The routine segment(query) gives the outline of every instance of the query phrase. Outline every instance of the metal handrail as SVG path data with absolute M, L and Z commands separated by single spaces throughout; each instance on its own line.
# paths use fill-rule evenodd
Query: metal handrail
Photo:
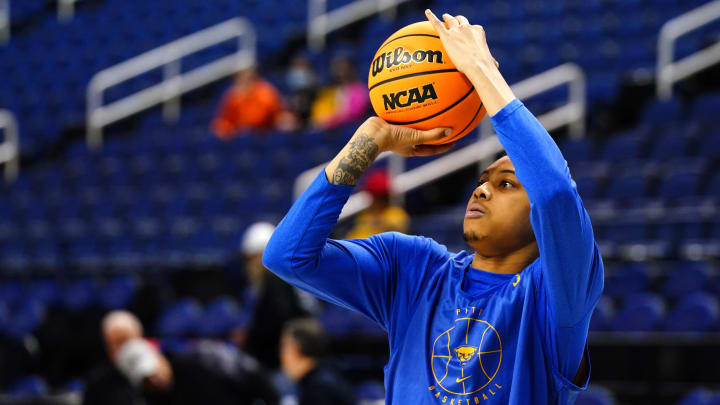
M 103 141 L 102 128 L 107 125 L 159 104 L 163 103 L 163 112 L 166 120 L 176 119 L 179 114 L 180 108 L 179 96 L 200 87 L 253 65 L 256 58 L 256 47 L 255 32 L 251 23 L 245 19 L 237 17 L 164 45 L 106 69 L 94 75 L 87 88 L 87 142 L 89 147 L 94 148 L 101 146 Z M 102 96 L 105 90 L 129 79 L 163 66 L 163 80 L 159 83 L 103 106 Z M 181 74 L 180 60 L 185 56 L 233 38 L 238 38 L 238 51 L 201 66 Z
M 312 0 L 308 2 L 308 13 L 307 36 L 308 44 L 313 48 L 317 50 L 324 48 L 326 35 L 331 32 L 374 14 L 393 9 L 399 4 L 409 0 L 358 0 L 328 12 L 327 9 L 327 0 Z
M 4 163 L 4 178 L 6 182 L 11 182 L 15 180 L 19 173 L 19 143 L 18 126 L 16 118 L 10 111 L 4 110 L 0 110 L 0 129 L 5 129 L 5 138 L 4 142 L 0 143 L 0 164 Z
M 673 84 L 715 64 L 720 62 L 720 41 L 707 48 L 694 53 L 680 60 L 673 62 L 674 56 L 674 45 L 678 38 L 700 27 L 720 18 L 720 0 L 715 0 L 672 19 L 667 22 L 661 27 L 657 43 L 656 90 L 658 98 L 665 100 L 672 98 Z
M 9 0 L 0 0 L 0 45 L 7 43 L 9 41 L 11 32 L 10 19 L 10 5 Z
M 58 6 L 57 12 L 57 16 L 58 20 L 65 22 L 73 19 L 75 9 L 74 5 L 78 0 L 57 0 Z
M 549 131 L 568 125 L 572 136 L 584 136 L 586 106 L 586 78 L 581 68 L 575 64 L 567 63 L 517 83 L 511 87 L 517 97 L 523 100 L 561 85 L 569 85 L 569 102 L 564 105 L 537 117 L 541 124 Z M 490 134 L 487 129 L 480 129 L 481 138 L 472 144 L 442 156 L 414 169 L 392 176 L 392 194 L 401 196 L 410 191 L 467 166 L 478 163 L 491 157 L 503 149 L 496 135 Z M 368 193 L 361 191 L 351 196 L 340 214 L 340 219 L 344 219 L 361 211 L 369 206 L 371 199 Z M 308 170 L 299 175 L 294 186 L 295 199 L 305 190 L 312 180 L 327 164 L 326 163 Z M 377 159 L 398 156 L 388 152 L 384 152 Z

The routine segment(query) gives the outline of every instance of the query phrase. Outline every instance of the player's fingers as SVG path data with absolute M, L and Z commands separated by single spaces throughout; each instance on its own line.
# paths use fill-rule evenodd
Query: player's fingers
M 426 17 L 428 20 L 438 33 L 443 32 L 441 31 L 446 31 L 446 27 L 445 26 L 435 15 L 430 9 L 426 9 L 425 12 Z
M 500 65 L 498 61 L 497 60 L 493 58 L 493 60 L 497 68 L 499 68 L 499 64 Z
M 446 144 L 438 145 L 417 145 L 413 147 L 413 152 L 415 156 L 429 156 L 446 152 L 452 148 L 456 143 L 454 142 Z
M 453 131 L 449 128 L 437 128 L 433 129 L 424 131 L 416 130 L 415 135 L 415 139 L 413 140 L 413 144 L 416 145 L 424 144 L 430 142 L 439 140 L 445 137 L 450 135 Z
M 458 15 L 455 17 L 459 23 L 459 25 L 470 25 L 469 21 L 468 20 L 465 16 L 461 15 Z
M 443 16 L 444 21 L 448 24 L 448 29 L 456 28 L 460 25 L 459 24 L 456 18 L 447 13 L 444 13 Z

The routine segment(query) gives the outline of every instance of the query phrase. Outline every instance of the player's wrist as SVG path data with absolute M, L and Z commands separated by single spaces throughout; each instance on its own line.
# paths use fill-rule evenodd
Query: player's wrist
M 493 60 L 476 59 L 467 67 L 463 69 L 463 72 L 474 85 L 482 84 L 490 81 L 500 75 L 498 68 Z

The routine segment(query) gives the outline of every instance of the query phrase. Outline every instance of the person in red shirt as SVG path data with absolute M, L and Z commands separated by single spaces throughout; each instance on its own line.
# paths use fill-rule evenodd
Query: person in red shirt
M 281 95 L 273 85 L 259 76 L 255 68 L 251 67 L 237 73 L 233 85 L 224 95 L 217 113 L 211 124 L 212 132 L 221 139 L 228 140 L 234 138 L 240 132 L 248 130 L 266 130 L 273 129 L 288 130 L 293 128 L 295 119 L 287 109 Z

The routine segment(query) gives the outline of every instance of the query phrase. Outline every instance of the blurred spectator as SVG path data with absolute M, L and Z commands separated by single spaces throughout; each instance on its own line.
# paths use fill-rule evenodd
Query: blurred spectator
M 372 202 L 370 206 L 356 216 L 355 223 L 346 236 L 346 239 L 366 238 L 379 233 L 390 231 L 407 232 L 409 221 L 408 215 L 403 208 L 396 206 L 390 204 L 390 179 L 386 170 L 373 170 L 367 176 L 363 188 L 367 192 L 372 195 Z
M 368 91 L 366 85 L 357 80 L 354 65 L 347 57 L 338 57 L 333 60 L 331 71 L 333 84 L 320 90 L 311 108 L 311 117 L 313 124 L 321 128 L 330 129 L 361 118 L 366 114 L 369 104 Z
M 244 234 L 241 245 L 240 254 L 245 265 L 247 284 L 243 306 L 250 314 L 250 320 L 246 330 L 241 328 L 233 333 L 233 339 L 266 367 L 276 369 L 279 365 L 277 350 L 283 325 L 290 319 L 307 315 L 311 305 L 306 301 L 315 299 L 306 294 L 302 294 L 297 290 L 266 269 L 262 263 L 262 254 L 275 228 L 272 224 L 265 222 L 259 222 L 250 226 Z
M 238 352 L 218 357 L 218 350 L 198 350 L 182 354 L 164 354 L 149 341 L 142 338 L 142 325 L 133 314 L 123 311 L 114 311 L 107 315 L 102 322 L 102 331 L 111 365 L 95 371 L 89 379 L 83 401 L 84 405 L 169 404 L 232 404 L 243 403 L 276 404 L 278 400 L 277 395 L 255 361 Z
M 298 405 L 351 405 L 355 404 L 354 391 L 342 378 L 330 369 L 319 362 L 325 351 L 327 343 L 325 334 L 321 324 L 313 318 L 299 318 L 288 322 L 283 330 L 280 347 L 280 354 L 282 369 L 289 379 L 297 384 L 298 398 Z
M 316 73 L 308 59 L 302 55 L 297 55 L 291 62 L 285 76 L 286 85 L 290 93 L 288 97 L 288 103 L 289 107 L 303 123 L 307 123 L 310 118 L 311 105 L 316 95 L 318 82 Z
M 227 140 L 237 136 L 238 132 L 249 130 L 267 130 L 271 129 L 290 130 L 296 126 L 296 119 L 286 108 L 281 96 L 273 85 L 259 76 L 255 68 L 251 67 L 237 73 L 232 87 L 225 92 L 216 116 L 211 124 L 213 133 L 221 139 Z

